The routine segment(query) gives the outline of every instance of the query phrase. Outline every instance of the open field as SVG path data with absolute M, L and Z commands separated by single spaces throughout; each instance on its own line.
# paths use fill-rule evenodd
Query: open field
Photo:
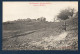
M 27 22 L 17 22 L 7 23 L 3 23 L 3 35 L 2 37 L 3 41 L 2 45 L 3 43 L 2 49 L 5 50 L 78 50 L 78 22 L 77 24 L 78 19 L 74 19 L 77 20 L 73 22 L 71 18 L 70 20 L 66 21 L 68 25 L 67 27 L 67 31 L 64 31 L 63 28 L 63 22 L 29 22 L 31 23 Z

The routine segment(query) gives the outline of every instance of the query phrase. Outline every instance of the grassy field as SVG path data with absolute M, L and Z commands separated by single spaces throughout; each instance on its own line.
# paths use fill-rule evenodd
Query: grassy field
M 65 31 L 63 30 L 63 26 L 61 26 L 65 23 L 61 22 L 17 22 L 7 23 L 3 23 L 3 37 L 2 35 L 3 39 L 2 37 L 3 42 L 2 45 L 3 43 L 2 48 L 4 50 L 78 50 L 78 21 L 77 23 L 78 19 L 76 18 L 75 17 L 73 22 L 73 19 L 70 19 L 66 21 L 68 25 L 67 27 L 67 31 Z M 63 37 L 65 38 L 62 38 Z

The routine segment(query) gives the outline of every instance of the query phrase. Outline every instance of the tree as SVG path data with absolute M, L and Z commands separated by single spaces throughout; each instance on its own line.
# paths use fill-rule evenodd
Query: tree
M 59 14 L 60 15 L 57 15 L 58 18 L 62 20 L 70 19 L 69 18 L 70 15 L 72 17 L 74 13 L 74 9 L 63 9 L 65 10 L 61 10 Z
M 65 27 L 64 29 L 66 32 L 66 24 L 65 20 L 69 19 L 69 17 L 72 17 L 74 13 L 74 7 L 73 9 L 69 8 L 67 9 L 61 10 L 59 14 L 58 16 L 57 14 L 57 18 L 61 20 L 64 20 Z
M 45 17 L 41 17 L 37 19 L 38 21 L 45 22 L 46 20 L 46 18 Z
M 26 21 L 28 22 L 31 22 L 31 19 L 29 18 L 28 17 Z

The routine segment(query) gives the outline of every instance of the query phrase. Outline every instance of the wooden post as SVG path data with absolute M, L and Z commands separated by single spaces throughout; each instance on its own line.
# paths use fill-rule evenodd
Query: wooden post
M 65 24 L 61 26 L 63 26 L 65 31 L 66 31 L 66 26 L 68 26 L 66 23 L 66 22 L 63 23 Z
M 66 32 L 66 22 L 64 22 L 65 30 Z

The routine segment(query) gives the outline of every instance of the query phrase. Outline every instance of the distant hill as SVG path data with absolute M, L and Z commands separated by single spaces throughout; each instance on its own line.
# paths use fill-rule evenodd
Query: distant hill
M 28 20 L 30 21 L 27 21 L 27 19 L 23 19 L 16 21 L 4 22 L 3 25 L 3 30 L 13 30 L 11 31 L 16 30 L 24 30 L 22 31 L 26 30 L 24 31 L 35 30 L 49 27 L 55 28 L 59 27 L 62 28 L 62 26 L 64 23 L 64 21 L 58 22 L 48 22 L 44 20 L 45 21 L 38 21 L 39 19 L 42 20 L 39 18 L 38 20 L 32 19 L 31 18 L 31 22 L 29 18 Z M 68 27 L 71 27 L 69 28 L 74 27 L 78 27 L 78 12 L 77 12 L 74 17 L 70 18 L 71 19 L 66 20 L 66 22 L 68 25 Z

